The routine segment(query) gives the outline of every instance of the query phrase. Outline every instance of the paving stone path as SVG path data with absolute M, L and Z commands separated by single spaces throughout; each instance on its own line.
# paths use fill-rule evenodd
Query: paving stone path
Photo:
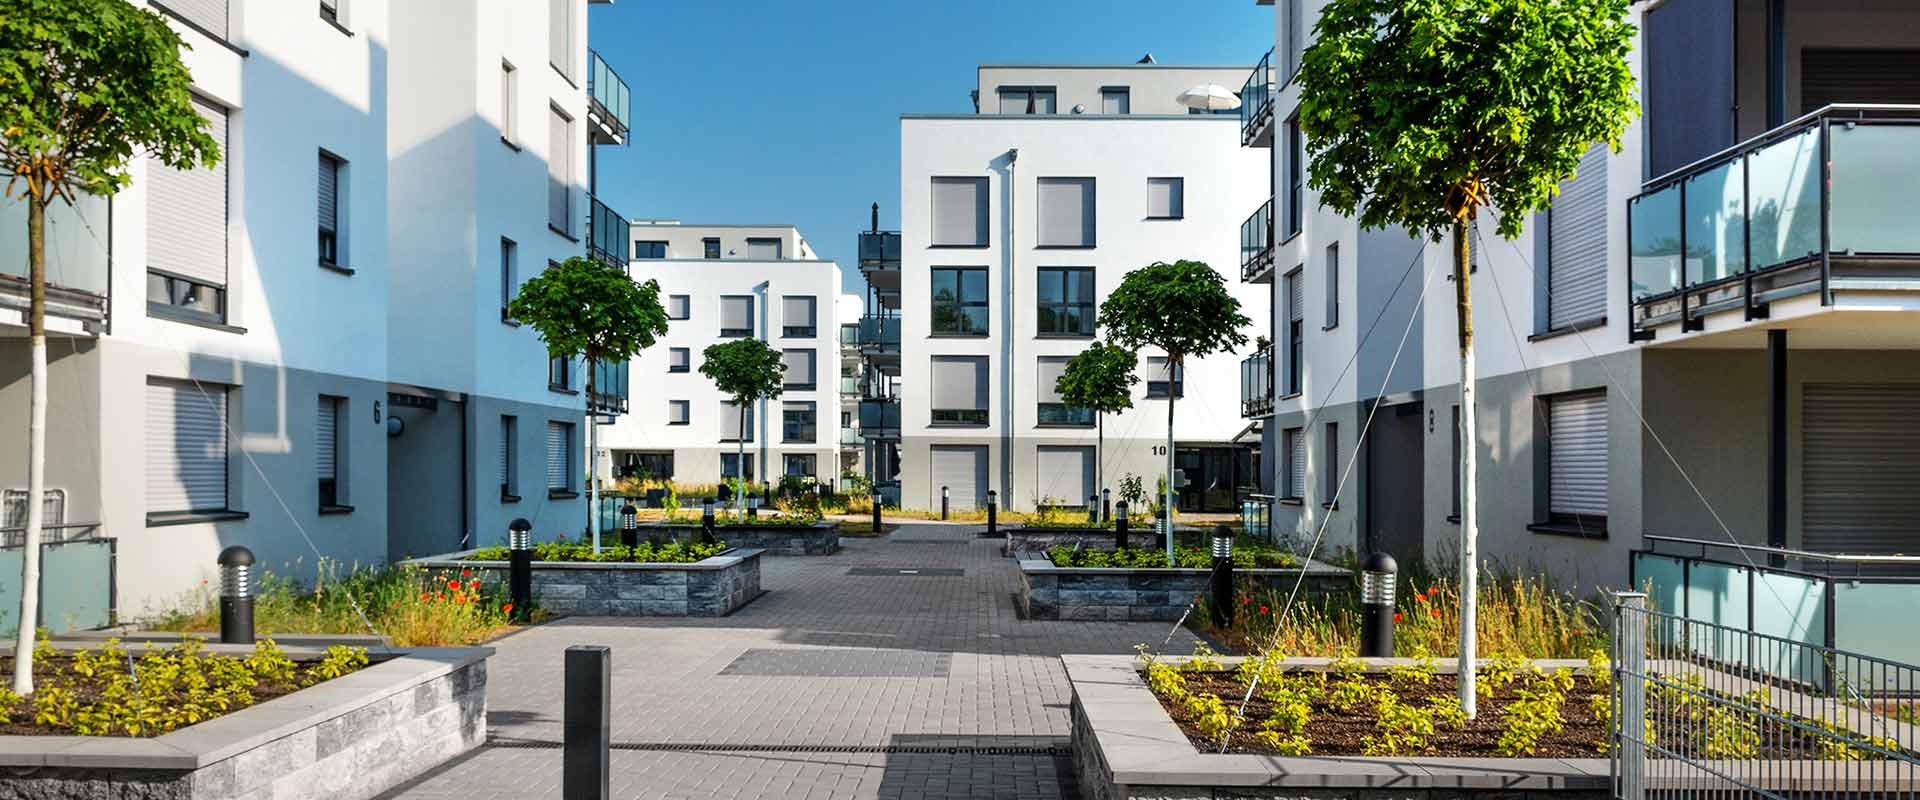
M 905 525 L 884 539 L 843 539 L 843 551 L 827 557 L 764 557 L 762 581 L 767 593 L 731 617 L 715 620 L 567 618 L 502 639 L 489 666 L 490 744 L 391 793 L 390 798 L 560 798 L 561 653 L 569 644 L 607 645 L 614 651 L 612 793 L 619 798 L 1066 798 L 1077 797 L 1067 753 L 1069 689 L 1057 656 L 1064 653 L 1126 653 L 1139 641 L 1158 645 L 1170 632 L 1163 623 L 1044 622 L 1018 620 L 1012 598 L 1020 583 L 1016 565 L 999 554 L 998 540 L 977 539 L 975 525 Z M 1169 648 L 1188 653 L 1194 640 L 1181 630 Z

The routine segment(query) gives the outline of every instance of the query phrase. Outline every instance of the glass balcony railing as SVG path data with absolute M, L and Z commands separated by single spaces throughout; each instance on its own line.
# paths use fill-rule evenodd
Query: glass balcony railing
M 630 98 L 628 86 L 597 52 L 589 50 L 588 94 L 593 111 L 607 127 L 616 141 L 610 143 L 626 144 L 630 128 L 629 111 Z
M 631 239 L 631 223 L 595 197 L 589 195 L 591 212 L 588 234 L 588 256 L 610 265 L 624 268 L 627 264 L 627 255 Z
M 874 352 L 898 352 L 901 344 L 900 317 L 887 317 L 867 316 L 860 319 L 859 342 L 863 350 Z
M 1240 228 L 1241 272 L 1243 283 L 1271 283 L 1274 255 L 1273 202 L 1271 198 L 1243 222 Z
M 1274 407 L 1274 379 L 1273 350 L 1272 345 L 1267 345 L 1241 361 L 1240 370 L 1240 393 L 1243 418 L 1263 417 L 1272 414 Z
M 899 269 L 901 253 L 901 236 L 900 232 L 884 231 L 869 231 L 859 233 L 859 265 L 864 269 Z
M 1680 321 L 1684 330 L 1701 328 L 1705 315 L 1743 308 L 1749 319 L 1764 315 L 1767 302 L 1800 293 L 1818 292 L 1827 304 L 1835 287 L 1846 288 L 1850 280 L 1885 288 L 1889 280 L 1912 280 L 1920 289 L 1920 271 L 1910 271 L 1920 252 L 1920 226 L 1912 225 L 1908 194 L 1920 181 L 1920 106 L 1830 106 L 1651 183 L 1628 203 L 1628 277 L 1633 339 L 1649 339 L 1657 326 Z
M 860 382 L 859 378 L 854 376 L 842 376 L 839 381 L 839 392 L 844 397 L 857 394 L 861 391 Z
M 860 430 L 849 428 L 844 428 L 840 430 L 840 444 L 844 446 L 858 446 L 864 444 L 865 438 Z
M 48 316 L 98 323 L 107 319 L 110 269 L 110 223 L 109 200 L 100 196 L 81 193 L 73 205 L 56 200 L 46 211 L 45 262 Z M 23 311 L 28 308 L 29 276 L 27 237 L 28 206 L 24 199 L 0 198 L 0 308 L 16 308 Z
M 615 362 L 596 362 L 594 366 L 594 389 L 593 404 L 596 411 L 607 414 L 623 414 L 627 412 L 630 393 L 629 362 L 625 361 Z
M 861 401 L 859 408 L 859 426 L 864 435 L 871 437 L 899 436 L 900 431 L 900 403 L 890 400 L 874 400 L 870 399 Z
M 843 324 L 840 329 L 839 339 L 840 345 L 847 346 L 857 347 L 859 343 L 859 328 L 858 324 Z
M 1273 52 L 1270 48 L 1263 56 L 1245 82 L 1240 94 L 1242 103 L 1239 109 L 1242 126 L 1242 144 L 1253 146 L 1271 146 L 1275 93 L 1275 73 L 1271 64 Z

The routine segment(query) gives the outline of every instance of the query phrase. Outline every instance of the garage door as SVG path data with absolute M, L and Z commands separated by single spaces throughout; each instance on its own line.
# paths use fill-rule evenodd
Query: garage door
M 1807 384 L 1803 394 L 1803 550 L 1861 554 L 1920 553 L 1920 493 L 1914 490 L 1920 483 L 1920 385 Z
M 1085 507 L 1094 481 L 1094 449 L 1085 447 L 1039 447 L 1037 457 L 1037 481 L 1036 494 L 1044 504 L 1077 507 Z
M 987 448 L 983 446 L 936 446 L 931 448 L 931 489 L 930 508 L 938 509 L 941 487 L 948 487 L 951 507 L 955 510 L 968 510 L 985 507 L 987 460 Z

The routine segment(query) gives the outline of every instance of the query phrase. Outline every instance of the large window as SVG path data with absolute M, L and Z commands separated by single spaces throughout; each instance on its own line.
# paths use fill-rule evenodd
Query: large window
M 518 501 L 517 438 L 517 416 L 503 415 L 500 418 L 500 433 L 498 445 L 498 474 L 500 489 L 500 497 L 503 502 L 511 502 Z
M 1100 92 L 1102 103 L 1101 114 L 1106 115 L 1126 115 L 1130 113 L 1130 91 L 1128 87 L 1121 86 L 1117 87 L 1103 87 Z
M 320 265 L 339 266 L 347 263 L 341 254 L 342 233 L 339 207 L 341 198 L 344 194 L 345 161 L 322 150 L 318 155 L 317 202 L 318 256 Z
M 1184 179 L 1179 177 L 1157 177 L 1148 179 L 1148 208 L 1147 217 L 1151 219 L 1179 219 L 1184 217 Z
M 500 132 L 502 141 L 517 149 L 519 139 L 517 120 L 518 105 L 516 97 L 518 76 L 517 70 L 513 64 L 503 60 L 501 64 L 500 81 Z
M 149 314 L 223 323 L 227 320 L 226 291 L 228 273 L 228 170 L 233 159 L 225 156 L 212 166 L 183 171 L 152 162 L 147 179 L 148 310 Z M 191 101 L 222 154 L 227 154 L 228 110 L 194 97 Z
M 813 443 L 817 441 L 817 415 L 815 401 L 788 401 L 783 403 L 782 414 L 782 443 Z
M 720 423 L 719 440 L 723 442 L 753 442 L 755 433 L 754 416 L 754 406 L 750 405 L 743 408 L 729 401 L 722 401 L 719 408 L 719 419 Z
M 227 427 L 230 390 L 228 386 L 203 382 L 150 379 L 147 386 L 146 461 L 147 510 L 152 514 L 223 511 L 229 508 Z
M 1325 319 L 1322 330 L 1330 330 L 1338 326 L 1339 320 L 1339 287 L 1340 263 L 1338 242 L 1327 244 L 1324 271 L 1325 295 Z
M 749 337 L 753 335 L 753 296 L 721 296 L 720 301 L 720 327 L 719 336 L 724 337 Z
M 728 478 L 743 477 L 748 484 L 753 483 L 755 478 L 753 455 L 749 454 L 745 459 L 745 467 L 744 476 L 741 475 L 741 459 L 739 453 L 721 453 L 721 474 L 723 479 Z
M 937 426 L 985 426 L 988 422 L 987 389 L 987 359 L 983 357 L 959 356 L 934 356 L 931 362 L 930 376 L 931 392 L 931 422 Z
M 1095 246 L 1095 180 L 1091 178 L 1039 178 L 1037 185 L 1037 243 L 1039 247 L 1088 248 Z
M 1608 506 L 1607 454 L 1608 448 L 1607 404 L 1605 393 L 1590 392 L 1547 398 L 1544 402 L 1547 414 L 1548 523 L 1571 531 L 1594 536 L 1605 535 Z
M 813 454 L 784 454 L 783 459 L 783 475 L 791 477 L 809 477 L 818 475 L 817 456 Z
M 572 184 L 573 120 L 557 107 L 550 107 L 549 146 L 547 155 L 549 170 L 549 227 L 564 236 L 572 237 Z
M 547 483 L 550 496 L 560 494 L 570 494 L 573 487 L 574 463 L 574 424 L 551 420 L 547 427 Z
M 1095 423 L 1094 414 L 1091 409 L 1069 405 L 1061 398 L 1057 389 L 1059 379 L 1065 370 L 1069 357 L 1042 357 L 1037 360 L 1038 373 L 1035 391 L 1037 398 L 1037 424 L 1041 426 L 1090 427 Z
M 794 338 L 811 338 L 818 335 L 817 322 L 817 298 L 810 296 L 789 295 L 782 298 L 783 322 L 783 337 Z
M 936 247 L 986 247 L 988 233 L 988 180 L 983 177 L 933 177 L 931 181 L 932 245 Z
M 981 268 L 936 267 L 931 270 L 932 285 L 931 330 L 934 335 L 984 336 L 989 333 L 987 269 Z
M 339 423 L 345 398 L 321 395 L 317 400 L 315 453 L 319 503 L 320 509 L 326 511 L 344 508 L 346 493 L 341 469 L 342 453 Z
M 1051 86 L 1005 86 L 998 89 L 999 109 L 1001 114 L 1056 114 L 1056 88 Z
M 782 351 L 782 362 L 784 367 L 783 386 L 784 390 L 813 390 L 817 384 L 817 351 L 810 349 L 790 349 Z
M 625 478 L 668 480 L 674 476 L 674 454 L 670 452 L 629 452 L 624 454 L 618 470 L 620 477 Z
M 657 260 L 667 258 L 669 244 L 665 241 L 634 241 L 634 247 L 633 258 L 637 260 Z
M 556 391 L 570 391 L 572 386 L 572 361 L 565 357 L 554 357 L 549 359 L 549 389 Z
M 1288 175 L 1288 192 L 1286 225 L 1283 240 L 1301 232 L 1303 223 L 1303 203 L 1305 179 L 1305 153 L 1302 135 L 1297 118 L 1289 118 L 1286 123 L 1286 152 Z
M 1178 365 L 1168 375 L 1168 359 L 1163 356 L 1151 356 L 1146 359 L 1147 365 L 1148 382 L 1147 398 L 1165 398 L 1170 397 L 1179 398 L 1184 396 L 1184 365 Z
M 1302 392 L 1303 328 L 1304 300 L 1302 273 L 1298 267 L 1286 274 L 1285 281 L 1287 304 L 1287 334 L 1286 371 L 1287 381 L 1285 391 L 1288 396 Z
M 1093 336 L 1095 324 L 1094 270 L 1090 268 L 1043 267 L 1038 270 L 1037 290 L 1038 310 L 1037 326 L 1040 335 Z

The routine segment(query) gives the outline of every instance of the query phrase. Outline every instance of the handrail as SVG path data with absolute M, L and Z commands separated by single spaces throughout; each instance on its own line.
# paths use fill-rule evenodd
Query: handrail
M 1834 113 L 1884 111 L 1920 114 L 1920 105 L 1902 104 L 1870 104 L 1836 103 L 1814 110 L 1694 161 L 1644 181 L 1641 194 L 1649 194 L 1657 187 L 1662 187 L 1725 162 L 1744 153 L 1801 130 Z
M 1803 559 L 1844 563 L 1869 563 L 1920 564 L 1920 556 L 1898 555 L 1841 554 L 1821 553 L 1785 548 L 1695 539 L 1647 534 L 1643 534 L 1643 540 L 1654 542 L 1667 542 L 1692 546 L 1715 547 L 1771 554 Z

